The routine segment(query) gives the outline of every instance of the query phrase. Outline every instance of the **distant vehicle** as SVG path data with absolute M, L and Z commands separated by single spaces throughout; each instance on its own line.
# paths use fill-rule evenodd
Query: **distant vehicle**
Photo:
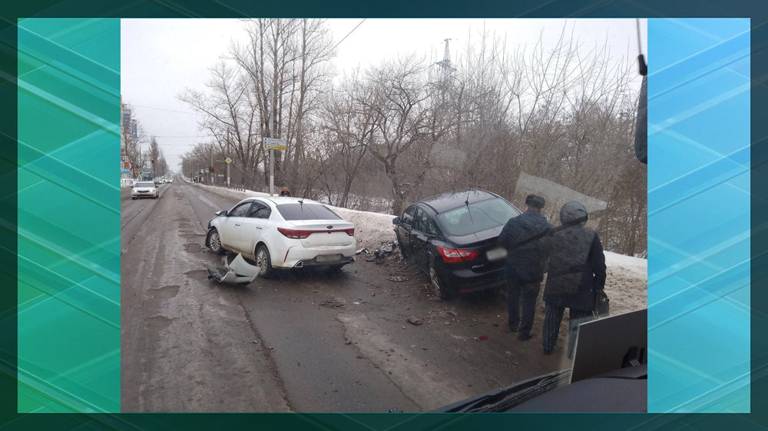
M 461 293 L 468 293 L 488 289 L 497 289 L 504 284 L 504 259 L 489 259 L 488 253 L 499 253 L 497 239 L 506 221 L 522 212 L 497 194 L 479 190 L 468 190 L 454 193 L 446 193 L 419 201 L 408 207 L 402 215 L 393 219 L 397 239 L 404 257 L 428 275 L 433 289 L 441 299 L 450 299 Z
M 276 269 L 287 269 L 311 266 L 321 266 L 337 271 L 354 260 L 356 246 L 353 223 L 344 220 L 329 208 L 315 201 L 290 197 L 268 197 L 262 198 L 247 198 L 228 210 L 218 211 L 213 219 L 209 221 L 205 245 L 220 255 L 227 251 L 241 253 L 244 257 L 254 260 L 259 269 L 259 276 L 267 277 Z
M 159 197 L 159 192 L 155 183 L 151 181 L 137 181 L 133 186 L 131 197 L 133 199 L 148 197 L 155 199 Z

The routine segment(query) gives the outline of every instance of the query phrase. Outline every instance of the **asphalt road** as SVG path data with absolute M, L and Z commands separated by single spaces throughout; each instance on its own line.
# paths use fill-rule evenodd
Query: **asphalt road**
M 206 268 L 219 264 L 221 258 L 204 249 L 205 225 L 216 210 L 230 208 L 235 200 L 177 179 L 173 184 L 162 186 L 160 200 L 121 200 L 122 251 L 121 255 L 122 411 L 305 412 L 372 412 L 429 410 L 568 365 L 558 355 L 542 356 L 540 337 L 521 343 L 505 329 L 506 314 L 501 299 L 487 296 L 463 298 L 449 303 L 438 301 L 428 291 L 426 278 L 394 257 L 381 264 L 359 260 L 337 275 L 309 270 L 285 273 L 271 280 L 258 279 L 248 286 L 219 285 L 208 280 Z M 406 321 L 411 318 L 422 322 L 415 325 Z

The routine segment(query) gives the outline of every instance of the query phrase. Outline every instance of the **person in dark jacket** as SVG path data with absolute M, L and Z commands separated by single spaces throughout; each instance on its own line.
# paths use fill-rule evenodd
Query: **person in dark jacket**
M 606 277 L 605 257 L 600 239 L 596 232 L 585 227 L 588 216 L 586 209 L 581 203 L 574 201 L 566 203 L 561 209 L 560 214 L 561 226 L 545 240 L 545 246 L 548 252 L 547 280 L 544 292 L 545 310 L 543 348 L 545 354 L 551 353 L 555 348 L 565 308 L 569 308 L 569 340 L 568 357 L 572 356 L 575 343 L 575 333 L 580 323 L 592 319 L 595 302 L 596 293 L 604 288 Z
M 503 228 L 499 238 L 500 245 L 507 250 L 506 270 L 508 317 L 509 329 L 513 332 L 518 332 L 518 339 L 522 341 L 530 340 L 537 300 L 545 268 L 546 255 L 540 241 L 551 228 L 546 218 L 541 212 L 545 204 L 544 198 L 536 195 L 527 195 L 526 200 L 527 210 L 522 214 L 509 220 Z

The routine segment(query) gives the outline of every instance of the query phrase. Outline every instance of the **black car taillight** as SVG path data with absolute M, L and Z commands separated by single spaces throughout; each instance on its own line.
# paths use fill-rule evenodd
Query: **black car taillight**
M 479 256 L 479 252 L 477 250 L 457 248 L 452 248 L 440 246 L 436 247 L 444 263 L 456 263 L 467 262 L 471 261 L 475 259 Z

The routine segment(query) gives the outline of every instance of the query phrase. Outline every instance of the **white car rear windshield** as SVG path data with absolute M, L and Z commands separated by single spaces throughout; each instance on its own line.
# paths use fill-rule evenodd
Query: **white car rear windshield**
M 316 204 L 307 204 L 292 203 L 277 205 L 277 209 L 286 221 L 307 220 L 332 220 L 341 219 L 337 214 L 322 205 Z
M 153 182 L 137 182 L 134 187 L 153 187 L 155 186 Z

